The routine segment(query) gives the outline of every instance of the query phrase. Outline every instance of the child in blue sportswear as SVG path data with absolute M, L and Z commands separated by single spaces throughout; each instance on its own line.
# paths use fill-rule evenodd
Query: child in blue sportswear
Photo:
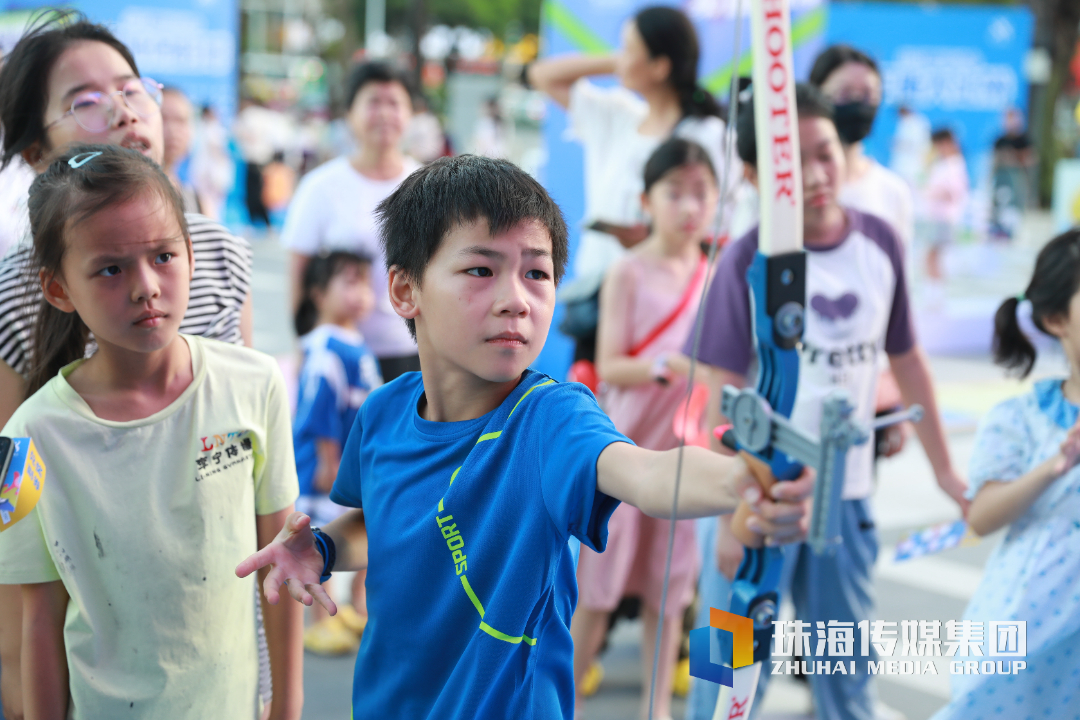
M 306 516 L 294 512 L 279 538 L 236 568 L 241 577 L 272 564 L 264 584 L 269 602 L 277 603 L 283 582 L 295 600 L 337 610 L 319 583 L 324 571 L 366 568 L 369 620 L 359 651 L 353 693 L 355 718 L 571 718 L 573 714 L 572 644 L 568 625 L 578 593 L 567 539 L 572 536 L 599 552 L 605 547 L 607 517 L 622 500 L 656 517 L 671 517 L 678 450 L 659 452 L 638 448 L 617 432 L 584 386 L 560 383 L 528 369 L 546 339 L 567 254 L 566 227 L 559 209 L 536 181 L 507 161 L 464 156 L 439 160 L 414 173 L 379 208 L 388 267 L 390 301 L 416 338 L 422 367 L 374 391 L 362 407 L 347 442 L 331 498 L 355 509 L 314 533 Z M 752 522 L 775 543 L 801 538 L 811 477 L 775 486 L 770 499 L 762 496 L 742 461 L 697 448 L 686 448 L 676 518 L 732 512 L 741 498 L 749 497 L 758 511 Z
M 342 451 L 359 409 L 369 393 L 383 383 L 376 359 L 356 327 L 369 315 L 375 303 L 371 283 L 371 260 L 345 250 L 312 257 L 303 272 L 300 304 L 294 316 L 294 324 L 303 352 L 293 433 L 300 493 L 296 507 L 320 525 L 329 523 L 348 509 L 328 497 L 339 468 Z M 358 572 L 352 579 L 351 603 L 331 618 L 321 606 L 312 607 L 312 624 L 305 632 L 305 649 L 318 654 L 335 655 L 355 651 L 358 635 L 364 631 L 367 616 L 364 572 Z

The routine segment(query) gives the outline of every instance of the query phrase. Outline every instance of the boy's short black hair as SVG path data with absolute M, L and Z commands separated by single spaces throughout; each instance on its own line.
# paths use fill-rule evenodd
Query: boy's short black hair
M 403 71 L 389 63 L 381 61 L 370 61 L 361 63 L 353 67 L 346 83 L 345 106 L 346 110 L 351 107 L 356 97 L 364 86 L 370 83 L 397 83 L 401 85 L 409 96 L 411 101 L 414 96 L 414 91 L 408 78 Z
M 420 283 L 426 269 L 445 235 L 459 224 L 486 219 L 492 235 L 507 231 L 525 221 L 536 220 L 545 226 L 551 238 L 554 280 L 557 285 L 564 273 L 568 255 L 567 227 L 562 212 L 543 187 L 531 176 L 508 161 L 472 155 L 439 158 L 411 174 L 376 210 L 387 267 L 397 266 L 412 282 Z M 415 338 L 415 322 L 405 320 Z
M 753 97 L 752 94 L 750 100 L 741 104 L 738 110 L 736 147 L 740 159 L 745 163 L 756 165 L 757 156 Z M 797 115 L 799 119 L 812 118 L 822 118 L 834 122 L 834 106 L 816 87 L 798 82 L 795 89 Z

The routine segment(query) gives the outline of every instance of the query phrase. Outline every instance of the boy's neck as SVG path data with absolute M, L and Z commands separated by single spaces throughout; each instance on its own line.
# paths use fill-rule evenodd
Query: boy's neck
M 804 210 L 804 244 L 811 248 L 826 248 L 835 246 L 844 238 L 848 230 L 848 224 L 847 213 L 837 203 L 819 210 L 809 211 Z
M 486 381 L 462 368 L 432 368 L 430 362 L 426 362 L 421 352 L 421 360 L 424 394 L 417 412 L 426 420 L 437 422 L 456 422 L 476 419 L 496 409 L 513 391 L 520 382 L 523 375 L 505 382 Z
M 389 180 L 399 177 L 404 169 L 404 157 L 397 145 L 381 146 L 372 144 L 361 147 L 350 159 L 351 164 L 358 172 L 367 177 L 376 180 Z

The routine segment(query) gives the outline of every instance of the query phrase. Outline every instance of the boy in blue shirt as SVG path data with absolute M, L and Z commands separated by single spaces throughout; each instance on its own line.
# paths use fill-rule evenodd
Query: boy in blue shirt
M 439 160 L 414 173 L 379 208 L 389 273 L 389 299 L 416 337 L 422 367 L 374 391 L 362 406 L 345 447 L 331 498 L 356 509 L 314 532 L 306 515 L 294 513 L 277 539 L 236 568 L 241 577 L 271 564 L 264 586 L 268 601 L 276 604 L 283 583 L 295 600 L 336 608 L 319 583 L 332 570 L 367 569 L 368 622 L 357 660 L 353 696 L 354 718 L 573 718 L 574 701 L 570 620 L 578 596 L 570 536 L 601 552 L 606 544 L 606 521 L 620 500 L 658 517 L 671 517 L 678 451 L 657 452 L 638 448 L 616 430 L 583 385 L 557 382 L 529 369 L 546 339 L 567 254 L 567 231 L 561 212 L 537 181 L 506 161 L 465 156 Z M 810 475 L 774 487 L 771 498 L 763 498 L 742 460 L 690 446 L 684 450 L 677 518 L 731 513 L 743 497 L 758 511 L 752 522 L 776 544 L 799 539 L 812 482 Z

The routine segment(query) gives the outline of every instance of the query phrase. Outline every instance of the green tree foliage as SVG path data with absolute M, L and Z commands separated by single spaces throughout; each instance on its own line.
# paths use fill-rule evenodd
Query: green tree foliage
M 451 26 L 463 26 L 489 29 L 497 38 L 506 39 L 507 31 L 516 28 L 525 33 L 538 33 L 539 25 L 541 0 L 424 0 L 426 16 L 429 25 L 443 24 Z M 387 30 L 392 35 L 398 30 L 407 30 L 411 25 L 414 0 L 386 0 Z M 362 27 L 364 12 L 364 0 L 355 0 L 356 14 Z

